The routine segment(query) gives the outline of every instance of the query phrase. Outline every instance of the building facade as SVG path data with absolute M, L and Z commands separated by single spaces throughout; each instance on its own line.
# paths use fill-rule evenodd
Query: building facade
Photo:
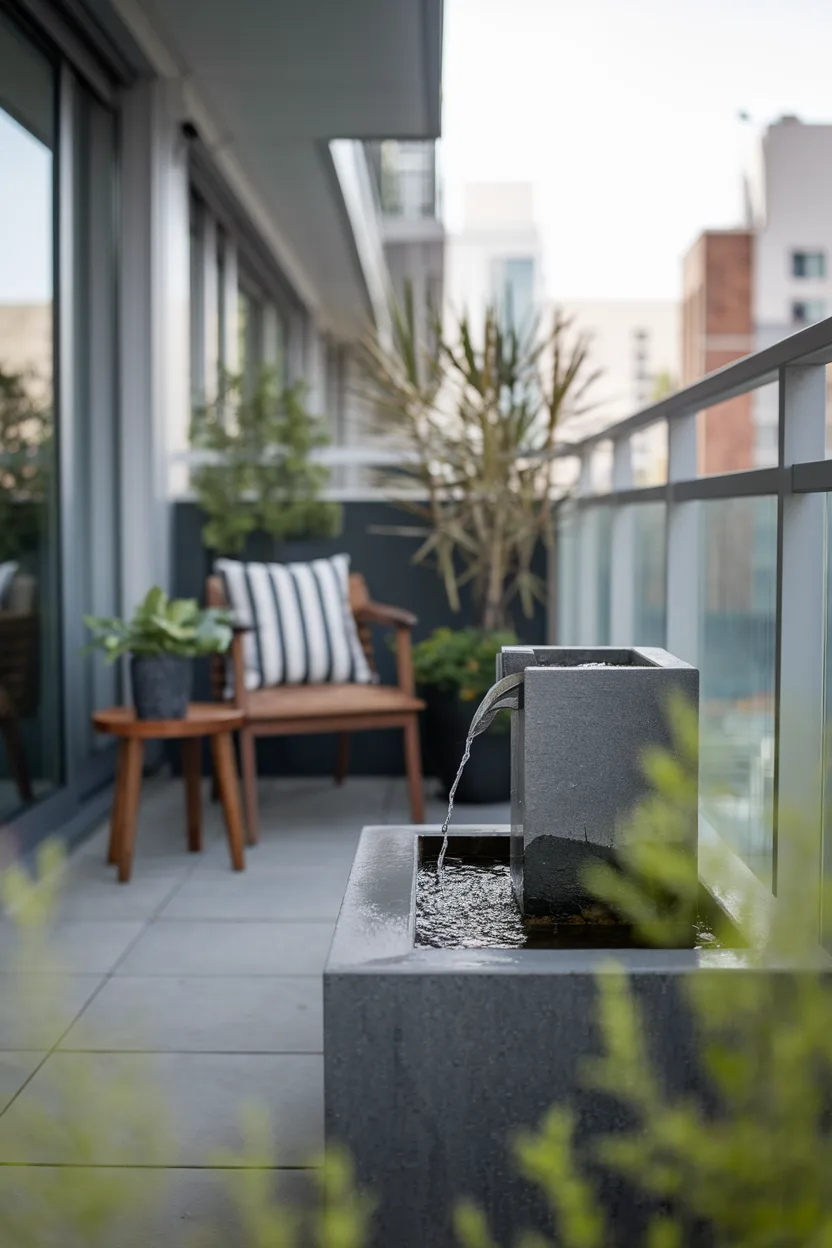
M 22 849 L 49 833 L 77 836 L 106 809 L 113 770 L 113 751 L 91 732 L 90 712 L 121 698 L 119 672 L 84 654 L 84 614 L 128 614 L 152 584 L 171 584 L 170 496 L 186 485 L 191 406 L 215 394 L 221 372 L 274 366 L 286 380 L 305 379 L 313 408 L 327 415 L 336 444 L 348 442 L 356 422 L 347 388 L 353 341 L 368 325 L 385 323 L 391 279 L 372 165 L 365 145 L 382 134 L 401 142 L 434 142 L 439 132 L 442 0 L 399 6 L 391 0 L 359 0 L 348 7 L 329 0 L 201 4 L 171 0 L 161 9 L 141 0 L 14 0 L 0 12 L 0 734 L 0 820 Z
M 748 230 L 704 232 L 685 256 L 683 270 L 682 337 L 682 384 L 686 385 L 754 350 L 755 338 L 752 308 L 754 259 L 754 235 Z M 699 473 L 707 474 L 747 469 L 755 466 L 757 445 L 751 395 L 743 395 L 699 414 Z
M 482 183 L 465 186 L 463 228 L 448 235 L 445 258 L 446 316 L 452 323 L 466 313 L 475 328 L 482 324 L 487 307 L 499 307 L 504 318 L 520 331 L 529 327 L 544 301 L 544 285 L 542 243 L 535 221 L 532 185 L 524 183 Z

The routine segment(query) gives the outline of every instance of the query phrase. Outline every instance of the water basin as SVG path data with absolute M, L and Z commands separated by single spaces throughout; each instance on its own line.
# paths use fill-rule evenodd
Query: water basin
M 449 838 L 448 848 L 441 872 L 436 869 L 442 841 L 437 837 L 420 837 L 416 892 L 415 945 L 422 948 L 578 950 L 585 949 L 641 949 L 651 947 L 637 937 L 633 930 L 599 903 L 589 907 L 581 915 L 570 915 L 560 920 L 522 917 L 510 880 L 510 838 L 490 836 L 481 840 L 470 836 Z M 713 905 L 703 891 L 692 947 L 700 950 L 724 947 L 716 935 Z

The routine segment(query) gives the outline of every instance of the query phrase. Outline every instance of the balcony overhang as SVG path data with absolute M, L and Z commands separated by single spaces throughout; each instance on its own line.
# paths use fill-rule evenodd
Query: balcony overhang
M 202 139 L 227 177 L 236 178 L 256 209 L 251 215 L 266 232 L 276 257 L 305 303 L 339 336 L 350 336 L 373 312 L 373 303 L 330 147 L 332 140 L 423 139 L 439 136 L 443 0 L 303 0 L 237 0 L 233 3 L 188 0 L 110 0 L 158 75 L 178 80 Z

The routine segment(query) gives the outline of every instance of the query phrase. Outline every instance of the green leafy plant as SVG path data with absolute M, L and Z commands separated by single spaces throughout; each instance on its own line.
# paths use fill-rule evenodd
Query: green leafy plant
M 314 461 L 313 452 L 329 443 L 323 421 L 310 413 L 306 404 L 307 387 L 301 381 L 282 389 L 273 371 L 263 370 L 253 385 L 241 376 L 227 376 L 217 401 L 194 411 L 191 438 L 194 449 L 211 452 L 217 459 L 192 471 L 191 483 L 207 519 L 202 535 L 207 548 L 225 554 L 239 554 L 252 533 L 260 531 L 276 539 L 332 536 L 341 531 L 341 509 L 320 496 L 329 479 L 329 468 Z
M 15 558 L 28 551 L 36 549 L 41 539 L 45 521 L 44 506 L 49 496 L 52 459 L 52 408 L 45 396 L 44 382 L 34 374 L 7 370 L 0 367 L 0 505 L 0 561 Z
M 435 686 L 443 690 L 455 692 L 462 701 L 472 701 L 483 696 L 494 682 L 496 657 L 503 646 L 518 644 L 516 636 L 509 632 L 485 632 L 473 628 L 457 630 L 444 627 L 436 630 L 413 648 L 414 673 L 418 684 Z
M 472 587 L 481 625 L 487 630 L 510 628 L 510 613 L 516 601 L 529 619 L 537 602 L 545 601 L 545 586 L 533 570 L 533 559 L 540 542 L 552 544 L 554 510 L 563 491 L 557 481 L 553 454 L 561 421 L 588 410 L 587 394 L 598 373 L 589 368 L 589 342 L 561 312 L 523 332 L 506 327 L 500 308 L 489 308 L 478 326 L 463 313 L 446 334 L 437 319 L 426 348 L 417 334 L 412 295 L 408 290 L 403 306 L 392 307 L 392 344 L 375 333 L 364 340 L 361 357 L 379 427 L 411 454 L 401 465 L 395 479 L 414 495 L 396 503 L 422 520 L 425 539 L 413 558 L 418 563 L 434 559 L 453 611 L 460 610 L 460 591 L 465 584 Z
M 737 886 L 734 899 L 748 944 L 741 954 L 723 954 L 685 979 L 684 994 L 708 1097 L 671 1091 L 654 1061 L 649 1027 L 625 973 L 612 962 L 597 976 L 599 1051 L 584 1060 L 583 1084 L 620 1104 L 622 1129 L 612 1136 L 578 1141 L 575 1114 L 569 1105 L 554 1106 L 536 1130 L 518 1132 L 511 1149 L 521 1173 L 540 1190 L 552 1214 L 553 1237 L 530 1234 L 517 1242 L 530 1248 L 670 1248 L 706 1242 L 718 1248 L 819 1248 L 832 1242 L 831 1136 L 828 1093 L 832 1083 L 832 981 L 818 942 L 818 906 L 806 905 L 806 886 L 817 866 L 818 822 L 801 810 L 780 821 L 780 836 L 789 842 L 789 879 L 778 902 L 761 913 L 757 888 Z M 598 868 L 587 878 L 594 891 L 655 944 L 676 944 L 690 925 L 696 873 L 683 861 L 675 832 L 695 793 L 695 719 L 678 703 L 674 708 L 677 756 L 653 751 L 645 762 L 655 790 L 632 816 L 620 869 Z M 655 1211 L 641 1238 L 625 1237 L 601 1203 L 596 1176 L 599 1166 L 652 1202 Z M 455 1211 L 456 1234 L 462 1248 L 498 1248 L 480 1210 L 466 1202 Z M 722 850 L 706 853 L 708 875 L 720 868 L 729 879 Z
M 109 664 L 127 654 L 139 657 L 166 655 L 189 658 L 225 652 L 231 643 L 232 631 L 229 613 L 215 608 L 202 609 L 195 599 L 171 600 L 161 588 L 153 587 L 129 621 L 116 618 L 85 616 L 83 620 L 93 636 L 89 649 L 102 649 Z

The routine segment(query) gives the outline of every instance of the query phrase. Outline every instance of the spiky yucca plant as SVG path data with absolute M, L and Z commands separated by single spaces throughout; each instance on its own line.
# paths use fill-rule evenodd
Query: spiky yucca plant
M 587 409 L 587 393 L 597 375 L 589 366 L 589 342 L 560 311 L 522 331 L 505 325 L 499 308 L 490 307 L 477 327 L 465 313 L 454 320 L 448 333 L 435 320 L 429 347 L 419 340 L 411 293 L 407 290 L 403 306 L 393 306 L 391 341 L 376 333 L 364 338 L 361 355 L 378 426 L 399 440 L 412 454 L 400 467 L 397 476 L 412 488 L 414 499 L 400 504 L 424 522 L 425 539 L 414 557 L 416 562 L 435 560 L 452 610 L 460 611 L 460 588 L 472 585 L 482 627 L 488 631 L 509 628 L 511 607 L 518 599 L 525 617 L 532 617 L 535 601 L 545 601 L 545 587 L 531 568 L 538 542 L 550 542 L 557 495 L 553 452 L 560 422 Z

